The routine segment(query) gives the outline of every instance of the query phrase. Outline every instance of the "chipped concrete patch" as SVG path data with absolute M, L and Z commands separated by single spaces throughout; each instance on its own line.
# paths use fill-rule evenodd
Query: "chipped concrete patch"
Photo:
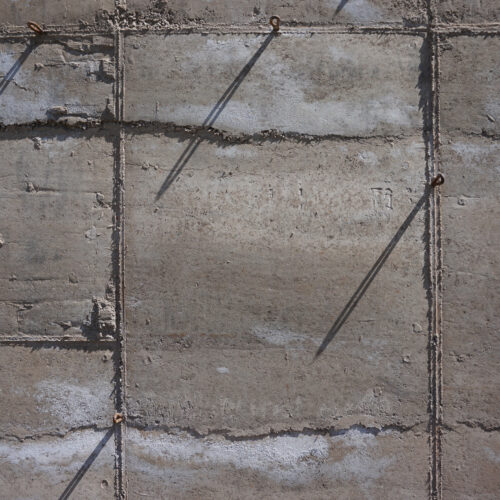
M 279 326 L 265 325 L 258 325 L 252 329 L 251 333 L 261 340 L 270 344 L 282 346 L 293 344 L 301 343 L 308 339 L 306 334 L 299 334 Z
M 106 118 L 110 110 L 108 105 L 113 102 L 113 83 L 114 79 L 113 56 L 113 41 L 111 37 L 96 36 L 83 38 L 79 41 L 66 42 L 53 41 L 46 43 L 31 40 L 25 43 L 13 42 L 0 42 L 0 73 L 3 77 L 0 89 L 2 104 L 0 111 L 0 124 L 7 125 L 29 123 L 35 121 L 60 120 L 68 125 Z M 53 112 L 58 108 L 65 108 L 63 115 Z

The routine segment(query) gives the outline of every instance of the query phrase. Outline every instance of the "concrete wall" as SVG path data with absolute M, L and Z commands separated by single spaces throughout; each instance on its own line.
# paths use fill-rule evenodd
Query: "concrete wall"
M 498 498 L 500 449 L 499 418 L 500 198 L 500 8 L 497 1 L 395 0 L 228 1 L 76 0 L 41 1 L 0 0 L 0 408 L 0 499 L 204 498 L 491 499 Z M 271 15 L 282 16 L 281 31 L 275 35 L 267 23 Z M 36 35 L 24 26 L 27 21 L 39 22 L 45 34 Z M 441 187 L 430 186 L 438 172 L 447 179 Z

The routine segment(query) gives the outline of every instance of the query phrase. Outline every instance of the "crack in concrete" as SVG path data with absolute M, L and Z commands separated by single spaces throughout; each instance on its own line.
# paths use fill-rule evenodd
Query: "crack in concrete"
M 83 425 L 75 427 L 72 427 L 63 432 L 59 431 L 43 432 L 26 435 L 21 437 L 15 434 L 4 434 L 0 435 L 0 441 L 15 441 L 21 443 L 27 441 L 32 441 L 47 438 L 53 438 L 66 439 L 70 435 L 77 432 L 91 430 L 97 432 L 105 432 L 111 430 L 112 426 L 106 427 L 102 427 L 95 424 L 88 425 Z
M 292 429 L 254 434 L 237 434 L 227 429 L 214 429 L 207 432 L 203 433 L 192 427 L 169 426 L 163 425 L 144 425 L 133 421 L 134 416 L 129 416 L 126 425 L 131 428 L 142 431 L 152 431 L 163 432 L 169 434 L 174 434 L 185 433 L 197 439 L 204 439 L 213 436 L 219 436 L 231 442 L 248 441 L 256 441 L 268 438 L 273 438 L 285 436 L 290 437 L 298 437 L 304 435 L 312 436 L 316 435 L 327 436 L 331 437 L 344 435 L 352 431 L 357 431 L 361 433 L 375 436 L 386 433 L 395 432 L 399 433 L 416 432 L 417 428 L 422 426 L 421 422 L 408 426 L 393 424 L 377 427 L 373 427 L 355 424 L 345 428 L 327 427 L 303 427 L 299 429 Z

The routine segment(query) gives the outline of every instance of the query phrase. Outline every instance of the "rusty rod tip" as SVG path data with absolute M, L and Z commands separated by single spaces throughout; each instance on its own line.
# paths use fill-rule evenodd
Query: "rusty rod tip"
M 44 34 L 44 31 L 39 24 L 33 21 L 29 21 L 26 23 L 28 27 L 38 35 L 40 35 Z
M 278 32 L 280 28 L 280 17 L 275 15 L 273 17 L 272 15 L 269 21 L 269 24 L 273 27 L 273 31 Z
M 435 176 L 431 183 L 431 187 L 435 187 L 444 184 L 445 178 L 444 180 L 444 176 L 440 173 L 436 176 Z
M 113 422 L 114 424 L 118 424 L 122 422 L 123 422 L 123 414 L 121 413 L 115 413 L 113 417 Z

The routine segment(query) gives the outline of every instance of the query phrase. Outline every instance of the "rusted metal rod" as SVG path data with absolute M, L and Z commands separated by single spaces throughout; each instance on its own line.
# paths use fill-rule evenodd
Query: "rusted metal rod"
M 273 31 L 278 32 L 280 28 L 280 17 L 275 15 L 270 18 L 269 23 L 273 28 Z
M 40 26 L 40 25 L 33 21 L 28 21 L 27 24 L 28 27 L 38 35 L 42 35 L 45 33 L 44 31 Z

